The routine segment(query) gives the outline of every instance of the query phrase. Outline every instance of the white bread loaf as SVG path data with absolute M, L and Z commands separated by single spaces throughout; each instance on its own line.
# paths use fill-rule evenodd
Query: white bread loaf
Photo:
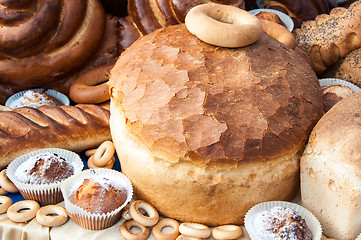
M 354 240 L 361 231 L 361 137 L 361 92 L 358 92 L 342 100 L 334 106 L 322 117 L 313 130 L 310 137 L 309 142 L 301 159 L 301 187 L 302 205 L 314 213 L 321 223 L 324 234 L 328 237 L 345 240 Z
M 208 225 L 241 224 L 248 209 L 259 202 L 273 200 L 292 200 L 299 187 L 299 159 L 310 131 L 323 113 L 322 96 L 317 77 L 305 60 L 294 51 L 266 34 L 253 44 L 244 48 L 227 49 L 206 44 L 187 31 L 186 27 L 182 24 L 158 30 L 138 40 L 123 53 L 112 70 L 110 79 L 111 109 L 110 127 L 112 136 L 121 164 L 122 171 L 130 178 L 134 186 L 135 196 L 151 203 L 164 215 L 181 221 L 200 222 Z

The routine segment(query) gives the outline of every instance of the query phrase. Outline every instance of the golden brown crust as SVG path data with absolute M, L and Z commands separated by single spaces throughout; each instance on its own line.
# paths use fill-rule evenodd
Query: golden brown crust
M 332 159 L 328 160 L 337 163 L 343 163 L 352 166 L 352 171 L 359 179 L 361 176 L 359 169 L 361 169 L 361 163 L 358 158 L 361 154 L 360 142 L 361 124 L 361 110 L 360 106 L 361 102 L 361 93 L 360 91 L 342 100 L 335 105 L 321 118 L 312 131 L 309 141 L 309 151 L 316 153 L 322 153 L 323 155 L 327 155 L 328 151 L 332 151 Z
M 28 87 L 38 86 L 51 81 L 84 65 L 85 60 L 89 59 L 97 48 L 104 29 L 105 15 L 100 3 L 96 0 L 80 0 L 76 2 L 71 0 L 65 0 L 64 2 L 57 0 L 50 1 L 38 1 L 36 8 L 38 11 L 31 17 L 22 22 L 22 24 L 14 26 L 2 26 L 1 30 L 2 36 L 7 36 L 1 39 L 1 54 L 8 57 L 0 61 L 0 76 L 2 84 L 7 84 Z M 39 48 L 45 51 L 40 54 L 36 52 L 29 55 L 25 53 L 27 49 Z M 40 42 L 40 46 L 32 45 L 32 42 Z M 76 23 L 72 22 L 73 18 L 81 20 Z M 27 37 L 26 32 L 35 37 Z M 78 26 L 74 33 L 73 25 Z M 20 39 L 16 45 L 14 39 Z M 74 8 L 80 11 L 73 13 Z M 17 58 L 19 53 L 23 58 Z M 35 25 L 37 31 L 32 30 Z M 67 25 L 68 20 L 72 24 Z M 33 34 L 38 31 L 40 34 Z M 24 36 L 25 40 L 20 37 Z
M 359 87 L 361 87 L 361 50 L 360 48 L 353 51 L 349 54 L 347 55 L 345 59 L 342 60 L 335 70 L 335 73 L 332 73 L 333 77 L 348 81 L 358 86 Z
M 360 39 L 361 35 L 361 24 L 359 20 L 361 16 L 361 2 L 359 1 L 350 6 L 348 9 L 342 8 L 333 8 L 329 15 L 324 14 L 317 16 L 315 20 L 306 22 L 296 31 L 295 37 L 297 42 L 297 46 L 307 53 L 311 58 L 315 71 L 320 74 L 355 49 L 360 47 L 361 43 Z
M 94 105 L 78 105 L 76 106 L 67 106 L 55 107 L 43 106 L 36 109 L 26 107 L 7 112 L 0 112 L 0 151 L 1 155 L 0 160 L 0 168 L 6 167 L 12 160 L 21 155 L 34 150 L 49 147 L 55 147 L 67 149 L 77 152 L 96 147 L 106 140 L 110 140 L 109 119 L 110 113 L 107 109 Z
M 192 161 L 203 164 L 209 161 L 236 164 L 240 161 L 254 159 L 267 159 L 282 155 L 306 140 L 312 127 L 321 116 L 323 111 L 321 90 L 316 76 L 310 67 L 300 55 L 265 34 L 255 43 L 245 48 L 230 49 L 215 47 L 202 42 L 187 31 L 183 24 L 162 29 L 143 37 L 124 52 L 111 72 L 110 85 L 111 98 L 121 104 L 127 120 L 127 128 L 151 150 L 155 156 L 174 161 L 185 158 L 192 158 Z

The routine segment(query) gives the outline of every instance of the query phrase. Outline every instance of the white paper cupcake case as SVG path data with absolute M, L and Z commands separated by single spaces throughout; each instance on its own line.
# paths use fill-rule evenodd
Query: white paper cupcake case
M 44 149 L 40 149 L 20 156 L 12 161 L 8 166 L 6 172 L 7 177 L 13 182 L 25 199 L 29 199 L 37 201 L 39 204 L 43 205 L 56 204 L 62 201 L 63 199 L 60 188 L 63 181 L 47 184 L 31 184 L 20 182 L 14 175 L 16 170 L 22 163 L 26 161 L 31 157 L 43 152 L 47 152 L 56 153 L 70 163 L 74 168 L 74 174 L 78 173 L 83 169 L 84 165 L 79 155 L 74 152 L 63 149 L 57 148 L 46 148 Z
M 63 195 L 65 207 L 67 211 L 70 218 L 78 225 L 86 229 L 93 230 L 99 230 L 107 228 L 113 225 L 118 222 L 121 216 L 121 210 L 129 203 L 132 198 L 133 194 L 133 188 L 131 182 L 125 175 L 118 171 L 110 169 L 98 168 L 100 169 L 88 169 L 81 172 L 67 179 L 62 185 L 61 190 Z M 69 199 L 70 195 L 82 184 L 84 179 L 89 178 L 95 179 L 103 177 L 109 179 L 113 185 L 118 187 L 125 188 L 127 192 L 127 197 L 124 203 L 119 207 L 111 212 L 99 214 L 100 213 L 91 213 L 72 203 Z
M 361 232 L 356 239 L 357 240 L 361 240 Z
M 354 93 L 361 90 L 361 88 L 360 88 L 354 84 L 350 82 L 341 79 L 333 78 L 322 78 L 324 79 L 319 79 L 319 81 L 321 88 L 323 87 L 335 85 L 339 85 L 349 87 Z
M 294 27 L 294 23 L 292 19 L 287 15 L 280 11 L 272 9 L 254 9 L 249 11 L 249 13 L 256 15 L 260 12 L 264 11 L 265 12 L 271 12 L 277 14 L 282 21 L 286 26 L 287 29 L 291 32 L 293 31 Z
M 250 209 L 247 213 L 245 217 L 245 227 L 250 236 L 252 240 L 263 240 L 258 236 L 257 236 L 254 224 L 253 225 L 254 218 L 258 213 L 262 212 L 277 206 L 289 208 L 295 211 L 305 220 L 307 225 L 311 231 L 312 235 L 312 240 L 320 240 L 322 233 L 322 228 L 320 223 L 314 215 L 310 211 L 303 207 L 297 204 L 289 202 L 281 201 L 270 201 L 268 202 L 264 202 L 256 205 Z
M 30 90 L 32 90 L 40 92 L 43 92 L 59 100 L 62 104 L 67 106 L 70 105 L 70 101 L 68 97 L 62 93 L 52 89 L 34 88 Z M 13 108 L 12 105 L 12 103 L 24 95 L 24 93 L 28 91 L 29 90 L 26 90 L 16 93 L 9 97 L 5 103 L 5 107 L 6 106 Z

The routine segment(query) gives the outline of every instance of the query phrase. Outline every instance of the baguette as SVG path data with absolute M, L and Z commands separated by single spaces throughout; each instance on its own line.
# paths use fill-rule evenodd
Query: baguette
M 4 168 L 14 159 L 19 156 L 32 151 L 43 148 L 61 148 L 77 152 L 92 148 L 96 148 L 103 142 L 111 139 L 109 124 L 110 111 L 104 107 L 93 105 L 84 105 L 80 104 L 75 106 L 67 106 L 55 107 L 43 106 L 36 109 L 27 107 L 16 109 L 12 111 L 4 111 L 0 112 L 0 169 Z

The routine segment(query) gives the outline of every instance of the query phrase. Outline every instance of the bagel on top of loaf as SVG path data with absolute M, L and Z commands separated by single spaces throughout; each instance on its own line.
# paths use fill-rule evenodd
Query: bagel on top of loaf
M 189 32 L 183 23 L 161 29 L 139 39 L 121 55 L 111 73 L 110 81 L 111 111 L 110 123 L 112 136 L 121 164 L 122 171 L 131 179 L 136 197 L 148 201 L 158 209 L 162 215 L 182 221 L 203 223 L 208 225 L 241 224 L 248 209 L 260 202 L 271 200 L 291 200 L 299 188 L 299 158 L 312 127 L 323 114 L 322 96 L 318 79 L 308 63 L 296 52 L 266 34 L 262 34 L 260 39 L 247 47 L 237 48 L 217 47 L 203 42 Z

